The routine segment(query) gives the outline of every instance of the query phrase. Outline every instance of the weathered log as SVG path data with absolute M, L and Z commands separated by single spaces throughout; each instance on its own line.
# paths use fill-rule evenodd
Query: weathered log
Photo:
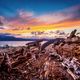
M 6 53 L 4 53 L 4 59 L 1 65 L 1 69 L 6 72 L 9 72 L 11 69 L 12 68 L 10 59 L 8 54 Z
M 69 69 L 67 69 L 67 72 L 72 76 L 74 80 L 79 80 L 80 79 L 79 76 L 76 75 L 72 73 L 73 72 Z
M 61 43 L 62 41 L 63 43 L 65 39 L 63 38 L 55 38 L 57 39 L 53 39 L 48 41 L 41 46 L 41 51 L 45 49 L 45 48 L 51 44 L 53 44 L 57 45 Z
M 33 42 L 28 43 L 26 44 L 28 49 L 33 46 L 38 47 L 40 50 L 40 45 L 41 47 L 40 42 L 44 41 L 43 40 L 42 38 L 41 40 L 37 40 Z
M 27 60 L 26 57 L 21 56 L 19 57 L 18 58 L 18 59 L 12 63 L 12 68 L 14 68 L 25 62 Z
M 73 30 L 70 34 L 69 38 L 72 38 L 76 36 L 75 34 L 77 30 L 75 30 L 77 29 Z

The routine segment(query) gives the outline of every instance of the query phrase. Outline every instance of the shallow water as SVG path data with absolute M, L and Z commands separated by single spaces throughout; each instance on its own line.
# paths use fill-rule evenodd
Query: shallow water
M 2 47 L 6 45 L 13 46 L 25 46 L 26 43 L 33 42 L 31 41 L 0 41 L 0 46 Z M 43 41 L 41 44 L 45 43 L 47 41 Z
M 32 41 L 0 41 L 0 46 L 6 46 L 4 45 L 15 46 L 23 46 L 27 43 Z

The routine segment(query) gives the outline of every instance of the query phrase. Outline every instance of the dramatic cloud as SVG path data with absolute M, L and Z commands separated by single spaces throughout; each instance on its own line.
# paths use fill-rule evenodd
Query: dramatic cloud
M 0 32 L 5 32 L 13 34 L 20 34 L 33 31 L 41 31 L 47 29 L 45 30 L 54 29 L 63 29 L 71 27 L 71 28 L 74 27 L 78 26 L 79 28 L 80 24 L 80 6 L 76 6 L 68 8 L 67 9 L 56 12 L 47 13 L 45 14 L 35 16 L 37 15 L 33 12 L 25 11 L 22 10 L 18 11 L 17 12 L 17 13 L 15 17 L 13 18 L 8 19 L 7 24 L 5 22 L 4 26 L 0 26 Z M 2 22 L 4 23 L 6 19 L 3 17 L 0 18 L 1 22 Z
M 74 6 L 76 7 L 72 7 L 58 12 L 54 13 L 50 13 L 42 15 L 38 17 L 39 21 L 42 21 L 50 24 L 51 23 L 57 23 L 63 21 L 67 21 L 71 20 L 80 19 L 80 6 Z
M 28 12 L 21 10 L 19 12 L 19 17 L 23 19 L 26 19 L 34 16 L 34 13 L 32 12 Z
M 17 12 L 17 16 L 13 19 L 9 21 L 11 22 L 8 24 L 13 25 L 16 27 L 16 25 L 18 29 L 18 25 L 20 27 L 21 26 L 25 26 L 25 28 L 22 29 L 28 29 L 26 27 L 29 26 L 43 25 L 48 24 L 58 23 L 64 21 L 68 21 L 73 20 L 80 19 L 80 6 L 75 6 L 73 7 L 67 8 L 67 9 L 56 12 L 48 13 L 36 16 L 35 13 L 27 11 L 25 11 L 21 10 Z
M 0 30 L 2 30 L 6 29 L 7 30 L 11 28 L 8 26 L 6 26 L 2 25 L 1 27 L 0 25 Z
M 2 16 L 0 16 L 0 25 L 4 25 L 6 23 L 6 19 Z
M 42 15 L 38 17 L 39 20 L 46 23 L 50 24 L 53 23 L 57 23 L 64 20 L 70 19 L 74 16 L 68 14 L 60 13 L 52 13 L 50 14 Z
M 9 29 L 11 28 L 8 26 L 7 25 L 7 20 L 4 18 L 6 17 L 0 16 L 0 30 Z

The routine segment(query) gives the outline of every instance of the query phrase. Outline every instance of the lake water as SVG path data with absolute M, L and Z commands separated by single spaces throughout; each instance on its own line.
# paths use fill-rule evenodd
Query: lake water
M 31 41 L 0 41 L 0 46 L 4 46 L 8 44 L 10 46 L 25 46 L 26 43 L 33 42 Z M 45 43 L 47 41 L 43 41 L 41 44 Z
M 0 46 L 3 46 L 7 44 L 10 46 L 23 46 L 27 43 L 31 42 L 33 41 L 0 41 Z

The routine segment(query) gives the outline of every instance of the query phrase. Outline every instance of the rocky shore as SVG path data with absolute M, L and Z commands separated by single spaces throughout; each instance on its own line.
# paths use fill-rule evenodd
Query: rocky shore
M 9 47 L 10 48 L 0 50 L 0 80 L 80 80 L 80 37 L 75 35 L 77 30 L 75 30 L 71 32 L 70 36 L 65 39 L 63 38 L 59 38 L 45 42 L 44 44 L 40 44 L 44 41 L 42 40 L 40 40 L 29 43 L 24 46 L 20 47 L 11 47 L 13 48 Z

